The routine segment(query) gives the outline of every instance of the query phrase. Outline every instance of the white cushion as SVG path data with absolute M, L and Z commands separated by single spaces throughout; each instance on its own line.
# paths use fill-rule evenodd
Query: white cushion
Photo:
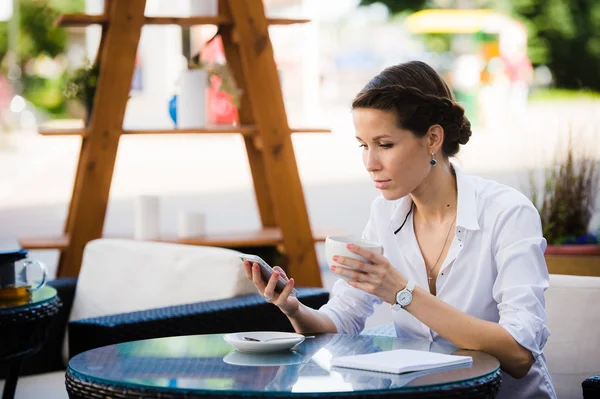
M 544 350 L 547 360 L 548 368 L 553 380 L 559 398 L 581 398 L 582 393 L 581 382 L 586 378 L 600 373 L 600 313 L 599 309 L 600 299 L 600 277 L 561 275 L 550 275 L 550 286 L 545 295 L 548 320 L 547 324 L 551 334 Z
M 99 239 L 90 242 L 86 245 L 77 284 L 70 320 L 76 320 L 87 318 L 197 302 L 222 299 L 256 292 L 254 285 L 245 275 L 242 262 L 237 251 L 222 248 L 151 242 L 117 239 Z M 62 351 L 66 353 L 66 344 Z

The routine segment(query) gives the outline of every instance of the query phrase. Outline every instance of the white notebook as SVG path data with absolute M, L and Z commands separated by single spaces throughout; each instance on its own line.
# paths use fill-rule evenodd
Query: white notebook
M 368 354 L 338 357 L 332 359 L 332 366 L 342 367 L 366 370 L 397 374 L 417 371 L 428 370 L 456 365 L 472 364 L 472 357 L 466 356 L 449 355 L 423 351 L 400 349 L 398 350 L 386 351 Z

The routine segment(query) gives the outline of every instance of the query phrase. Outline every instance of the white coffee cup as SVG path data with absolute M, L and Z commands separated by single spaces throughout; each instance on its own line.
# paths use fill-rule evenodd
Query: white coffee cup
M 353 270 L 353 269 L 345 265 L 341 265 L 333 260 L 333 256 L 342 256 L 358 260 L 369 263 L 367 259 L 350 251 L 346 246 L 349 244 L 354 244 L 378 254 L 383 254 L 383 247 L 381 244 L 374 242 L 351 236 L 327 236 L 325 243 L 325 252 L 328 264 L 342 267 Z
M 158 196 L 150 195 L 141 195 L 136 197 L 134 203 L 134 239 L 139 240 L 155 240 L 159 238 L 160 234 L 160 228 L 159 224 L 160 214 L 160 205 Z
M 178 216 L 178 236 L 181 238 L 186 238 L 204 236 L 206 233 L 206 215 L 203 213 L 191 211 L 184 210 L 180 210 Z

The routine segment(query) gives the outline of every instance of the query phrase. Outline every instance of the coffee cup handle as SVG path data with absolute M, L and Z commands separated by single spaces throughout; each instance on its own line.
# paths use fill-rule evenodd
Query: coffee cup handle
M 34 288 L 30 288 L 28 291 L 33 292 L 38 290 L 45 285 L 47 277 L 47 268 L 45 264 L 37 260 L 26 260 L 23 265 L 26 269 L 29 265 L 36 264 L 37 264 L 42 272 L 42 279 L 40 283 Z

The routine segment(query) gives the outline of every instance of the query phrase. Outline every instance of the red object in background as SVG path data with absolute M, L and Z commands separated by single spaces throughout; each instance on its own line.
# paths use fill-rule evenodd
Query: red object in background
M 10 104 L 14 94 L 12 87 L 9 81 L 4 75 L 0 74 L 0 116 L 4 112 L 8 111 Z
M 210 124 L 238 124 L 238 110 L 232 103 L 230 95 L 215 88 L 212 87 L 207 89 L 207 122 Z
M 531 80 L 531 76 L 533 72 L 533 67 L 531 62 L 527 56 L 524 55 L 520 57 L 511 59 L 506 57 L 501 58 L 503 59 L 507 75 L 512 83 L 517 82 L 527 82 L 527 83 Z
M 237 109 L 233 103 L 230 95 L 219 90 L 221 83 L 221 79 L 216 76 L 211 77 L 211 83 L 206 95 L 207 107 L 207 123 L 212 124 L 238 124 L 239 118 Z M 223 44 L 220 36 L 218 36 L 205 46 L 202 52 L 202 59 L 207 62 L 212 63 L 218 63 L 225 59 Z

